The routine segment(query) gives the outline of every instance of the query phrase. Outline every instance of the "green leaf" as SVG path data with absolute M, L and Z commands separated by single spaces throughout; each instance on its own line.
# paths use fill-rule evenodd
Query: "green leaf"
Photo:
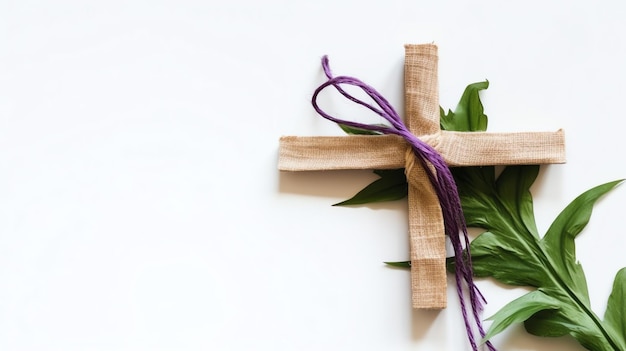
M 374 172 L 381 177 L 370 184 L 351 198 L 333 205 L 334 206 L 354 205 L 378 202 L 398 200 L 407 196 L 408 190 L 408 185 L 406 181 L 406 177 L 404 173 L 404 169 L 398 169 L 394 170 L 378 170 Z
M 574 238 L 582 231 L 589 221 L 592 212 L 593 206 L 597 200 L 618 185 L 622 180 L 607 183 L 593 188 L 585 192 L 579 196 L 564 209 L 550 227 L 541 242 L 548 257 L 561 278 L 568 284 L 577 298 L 584 300 L 588 304 L 589 302 L 588 291 L 585 277 L 581 266 L 576 261 Z
M 494 320 L 482 341 L 485 342 L 501 332 L 513 323 L 519 323 L 524 321 L 536 313 L 545 310 L 557 310 L 560 306 L 560 301 L 546 294 L 542 290 L 537 290 L 532 292 L 528 293 L 506 305 L 493 316 L 487 320 Z
M 470 248 L 474 270 L 474 275 L 478 277 L 487 277 L 491 276 L 503 283 L 518 286 L 538 286 L 547 279 L 543 271 L 541 263 L 537 260 L 525 259 L 525 246 L 520 242 L 516 240 L 508 240 L 494 233 L 488 231 L 481 234 L 470 244 Z
M 538 312 L 525 321 L 524 325 L 527 332 L 535 336 L 550 337 L 558 337 L 567 335 L 570 330 L 569 322 L 568 318 L 563 318 L 564 314 L 557 310 L 544 310 L 539 312 Z
M 493 202 L 497 195 L 495 191 L 495 168 L 491 166 L 487 167 L 475 167 L 453 168 L 451 170 L 456 181 L 467 225 L 470 227 L 478 227 L 486 229 L 492 229 L 493 221 L 486 221 L 490 211 L 498 205 Z
M 620 343 L 620 347 L 624 350 L 626 350 L 626 306 L 624 305 L 626 301 L 626 268 L 622 268 L 617 273 L 614 281 L 613 288 L 607 303 L 607 308 L 603 319 L 613 335 Z
M 544 310 L 536 313 L 524 323 L 526 330 L 533 335 L 545 337 L 559 337 L 568 334 L 574 337 L 584 347 L 590 350 L 624 350 L 612 342 L 614 339 L 606 333 L 606 328 L 600 324 L 598 320 L 594 318 L 588 313 L 580 309 L 575 304 L 567 303 L 567 300 L 561 299 L 559 310 Z
M 411 268 L 411 261 L 399 261 L 397 262 L 383 262 L 386 264 L 390 266 L 402 268 Z
M 382 135 L 382 133 L 377 131 L 374 131 L 366 129 L 348 126 L 343 124 L 338 124 L 341 129 L 348 134 L 355 135 Z M 381 124 L 377 126 L 387 126 Z
M 575 259 L 573 251 L 570 247 L 573 243 L 573 239 L 582 231 L 589 221 L 592 212 L 593 206 L 597 200 L 623 181 L 618 180 L 597 186 L 585 192 L 579 196 L 564 209 L 550 227 L 547 232 L 543 240 L 546 249 L 552 252 L 560 251 L 564 248 L 568 250 L 566 258 L 572 263 Z
M 467 86 L 454 112 L 449 110 L 447 115 L 441 107 L 440 110 L 440 124 L 442 129 L 452 131 L 486 131 L 488 119 L 484 112 L 483 106 L 479 96 L 480 91 L 488 88 L 489 82 L 485 81 L 471 84 Z
M 536 226 L 534 217 L 532 196 L 529 189 L 534 182 L 539 172 L 539 166 L 508 166 L 503 171 L 498 178 L 496 186 L 498 194 L 504 206 L 512 213 L 516 214 L 530 232 L 536 237 L 538 237 L 538 232 Z
M 461 196 L 464 211 L 469 223 L 477 223 L 488 230 L 472 241 L 470 248 L 475 275 L 481 277 L 490 276 L 503 283 L 513 285 L 525 285 L 537 288 L 542 295 L 535 294 L 521 298 L 494 315 L 496 320 L 486 339 L 500 332 L 512 323 L 523 321 L 528 333 L 540 336 L 558 336 L 569 334 L 590 350 L 607 351 L 626 350 L 623 346 L 624 328 L 615 333 L 616 327 L 600 320 L 590 307 L 585 277 L 582 268 L 575 260 L 574 239 L 588 223 L 593 206 L 598 199 L 616 186 L 621 181 L 611 182 L 589 190 L 573 201 L 557 218 L 542 240 L 538 238 L 532 212 L 532 200 L 528 191 L 537 174 L 536 166 L 516 166 L 505 169 L 494 183 L 492 174 L 475 168 L 458 168 L 454 174 Z M 619 314 L 625 312 L 622 306 L 622 310 L 608 318 L 614 321 Z M 618 291 L 614 300 L 622 299 Z M 623 283 L 620 275 L 618 286 Z M 623 300 L 614 305 L 625 304 Z M 449 263 L 448 268 L 453 268 L 453 264 Z M 617 328 L 623 327 L 619 321 Z

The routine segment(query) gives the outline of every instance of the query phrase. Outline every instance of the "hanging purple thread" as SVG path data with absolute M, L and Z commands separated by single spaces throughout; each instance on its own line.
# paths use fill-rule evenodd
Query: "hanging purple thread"
M 445 233 L 449 237 L 455 252 L 455 275 L 458 295 L 469 341 L 474 351 L 478 349 L 470 319 L 467 314 L 466 299 L 464 292 L 464 283 L 467 288 L 469 295 L 469 301 L 474 321 L 482 338 L 486 335 L 479 315 L 485 300 L 473 280 L 473 273 L 466 225 L 456 184 L 448 167 L 441 155 L 433 148 L 420 140 L 410 132 L 400 117 L 388 101 L 372 87 L 353 77 L 341 76 L 333 77 L 329 67 L 328 56 L 323 56 L 322 65 L 328 80 L 316 89 L 312 98 L 313 107 L 321 116 L 333 122 L 357 128 L 389 134 L 399 135 L 408 142 L 421 165 L 426 171 L 429 179 L 434 188 L 441 206 L 444 221 Z M 342 95 L 353 102 L 365 107 L 388 121 L 392 126 L 370 125 L 336 118 L 323 111 L 317 104 L 317 98 L 320 92 L 328 86 L 332 86 Z M 373 106 L 351 95 L 341 88 L 342 84 L 358 87 L 370 97 L 379 108 Z M 495 351 L 495 347 L 489 342 L 485 343 L 490 350 Z M 463 254 L 463 246 L 467 247 L 467 254 Z M 430 169 L 429 164 L 433 166 L 435 173 Z

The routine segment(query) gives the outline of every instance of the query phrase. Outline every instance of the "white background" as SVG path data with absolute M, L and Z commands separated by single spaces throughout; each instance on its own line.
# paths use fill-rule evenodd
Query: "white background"
M 488 78 L 492 85 L 483 95 L 490 131 L 566 130 L 568 164 L 544 167 L 533 189 L 538 226 L 543 232 L 568 201 L 594 185 L 625 177 L 623 96 L 626 77 L 626 9 L 618 1 L 366 1 L 342 0 L 294 1 L 283 0 L 193 1 L 22 1 L 0 2 L 0 350 L 469 350 L 452 284 L 449 288 L 449 308 L 442 311 L 411 311 L 408 272 L 384 267 L 383 261 L 407 259 L 406 204 L 402 201 L 368 207 L 340 208 L 329 206 L 352 195 L 376 177 L 367 171 L 282 174 L 276 170 L 278 139 L 281 135 L 341 135 L 339 128 L 315 115 L 309 96 L 323 80 L 319 57 L 328 53 L 334 73 L 357 76 L 374 86 L 402 111 L 402 69 L 405 43 L 435 43 L 439 46 L 441 106 L 453 109 L 466 84 Z M 620 187 L 599 202 L 589 225 L 577 241 L 578 256 L 587 273 L 594 311 L 602 316 L 616 270 L 625 265 L 623 219 L 626 189 Z M 582 351 L 571 338 L 543 339 L 528 335 L 519 324 L 494 339 L 499 350 Z M 485 312 L 486 318 L 524 291 L 481 280 L 479 284 L 490 303 Z M 344 106 L 329 99 L 326 107 L 340 115 Z

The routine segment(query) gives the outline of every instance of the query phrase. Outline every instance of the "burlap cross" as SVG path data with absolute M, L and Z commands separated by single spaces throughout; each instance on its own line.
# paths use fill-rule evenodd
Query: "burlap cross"
M 412 300 L 413 308 L 445 309 L 447 303 L 445 258 L 446 258 L 444 227 L 439 201 L 423 168 L 416 162 L 409 146 L 401 137 L 393 135 L 374 136 L 307 137 L 287 136 L 280 138 L 278 169 L 284 171 L 301 171 L 355 169 L 393 169 L 405 167 L 409 186 L 408 194 Z M 450 132 L 441 130 L 439 120 L 438 81 L 437 69 L 438 64 L 437 47 L 431 44 L 405 46 L 405 123 L 412 133 L 436 149 L 450 166 L 504 165 L 561 163 L 565 162 L 564 151 L 564 135 L 562 131 L 550 132 L 498 133 L 474 132 Z

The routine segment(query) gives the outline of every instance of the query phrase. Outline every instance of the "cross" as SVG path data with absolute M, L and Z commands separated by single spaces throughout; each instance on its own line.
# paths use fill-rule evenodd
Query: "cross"
M 303 171 L 361 169 L 407 169 L 408 193 L 408 211 L 411 271 L 412 308 L 443 309 L 447 305 L 446 257 L 444 226 L 439 201 L 424 169 L 417 163 L 413 164 L 413 157 L 409 144 L 402 138 L 395 135 L 353 135 L 349 136 L 310 137 L 286 136 L 280 138 L 278 168 L 282 171 Z M 476 166 L 565 163 L 563 131 L 549 132 L 493 133 L 481 132 L 454 132 L 441 130 L 439 120 L 440 114 L 438 96 L 438 64 L 437 47 L 432 44 L 405 46 L 405 123 L 411 132 L 439 152 L 449 166 Z

